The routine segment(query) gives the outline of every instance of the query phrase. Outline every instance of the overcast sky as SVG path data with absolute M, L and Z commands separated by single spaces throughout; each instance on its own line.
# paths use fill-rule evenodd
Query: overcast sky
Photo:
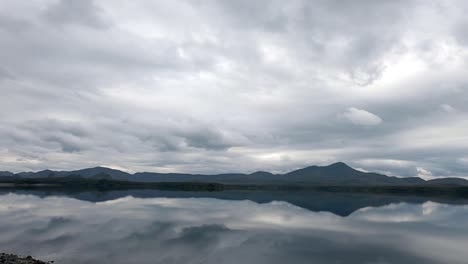
M 66 170 L 98 166 L 106 166 L 131 171 L 185 172 L 200 173 L 271 171 L 279 173 L 310 165 L 325 165 L 342 160 L 355 168 L 401 176 L 439 177 L 444 176 L 468 176 L 468 1 L 329 1 L 250 1 L 222 1 L 199 0 L 185 1 L 63 0 L 2 0 L 0 8 L 0 169 L 14 172 L 47 169 Z

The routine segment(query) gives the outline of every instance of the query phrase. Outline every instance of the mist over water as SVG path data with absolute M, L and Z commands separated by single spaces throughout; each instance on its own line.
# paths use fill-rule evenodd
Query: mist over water
M 378 207 L 364 207 L 344 216 L 325 211 L 313 211 L 281 201 L 262 203 L 246 200 L 225 200 L 213 198 L 138 198 L 130 196 L 98 202 L 86 201 L 64 196 L 39 196 L 28 194 L 7 193 L 0 195 L 0 248 L 4 251 L 24 255 L 31 255 L 46 260 L 54 260 L 59 263 L 286 263 L 465 263 L 468 258 L 468 206 L 443 204 L 430 201 L 418 204 L 404 203 L 394 203 Z

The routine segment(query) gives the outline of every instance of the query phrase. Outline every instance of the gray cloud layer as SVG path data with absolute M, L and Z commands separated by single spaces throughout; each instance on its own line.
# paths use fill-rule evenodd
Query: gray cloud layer
M 311 164 L 325 164 L 342 160 L 355 167 L 403 176 L 468 176 L 468 79 L 467 75 L 468 43 L 466 36 L 468 5 L 463 1 L 352 1 L 220 1 L 101 1 L 4 1 L 0 7 L 0 106 L 0 166 L 5 170 L 70 169 L 101 165 L 136 171 L 175 171 L 213 173 L 217 172 L 267 170 L 280 172 Z

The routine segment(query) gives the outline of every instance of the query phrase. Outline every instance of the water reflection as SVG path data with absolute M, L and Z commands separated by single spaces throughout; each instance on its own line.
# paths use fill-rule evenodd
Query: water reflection
M 458 206 L 429 202 L 418 204 L 400 203 L 377 207 L 364 207 L 345 217 L 328 212 L 313 212 L 286 202 L 259 203 L 247 200 L 225 200 L 210 198 L 136 198 L 131 196 L 94 203 L 67 197 L 50 196 L 42 197 L 11 193 L 0 196 L 0 248 L 4 251 L 26 255 L 30 254 L 48 260 L 55 260 L 59 263 L 286 263 L 465 263 L 468 258 L 468 207 L 463 205 Z
M 31 194 L 42 197 L 51 196 L 64 196 L 71 197 L 85 201 L 98 202 L 113 200 L 129 196 L 140 198 L 155 198 L 159 197 L 170 198 L 214 198 L 226 200 L 250 200 L 259 203 L 269 203 L 273 201 L 284 201 L 297 206 L 313 211 L 327 211 L 342 216 L 347 216 L 357 210 L 367 207 L 375 207 L 382 206 L 394 203 L 424 203 L 430 200 L 441 203 L 456 204 L 468 204 L 468 199 L 458 198 L 444 198 L 412 196 L 403 196 L 380 194 L 326 192 L 309 191 L 259 191 L 237 190 L 229 191 L 207 192 L 172 191 L 150 190 L 122 190 L 104 191 L 100 192 L 96 191 L 81 191 L 73 192 L 69 191 L 51 190 L 32 189 L 28 190 L 15 190 L 8 189 L 4 190 L 0 190 L 0 195 L 9 193 L 13 191 L 19 194 Z

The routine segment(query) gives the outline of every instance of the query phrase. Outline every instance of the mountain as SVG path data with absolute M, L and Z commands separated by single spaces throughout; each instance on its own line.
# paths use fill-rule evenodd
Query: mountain
M 45 170 L 37 172 L 27 172 L 15 174 L 14 176 L 24 178 L 73 177 L 108 179 L 142 182 L 205 182 L 231 184 L 260 184 L 296 185 L 333 186 L 389 186 L 424 185 L 461 185 L 468 186 L 468 181 L 460 178 L 444 178 L 426 181 L 417 177 L 409 177 L 403 178 L 393 177 L 371 172 L 362 172 L 351 167 L 342 162 L 338 162 L 327 166 L 311 166 L 289 172 L 285 174 L 274 174 L 263 171 L 258 171 L 250 174 L 232 173 L 211 175 L 195 174 L 142 172 L 131 174 L 122 171 L 104 167 L 99 167 L 70 171 L 59 171 Z
M 327 166 L 312 166 L 290 172 L 284 175 L 287 177 L 287 181 L 299 182 L 311 184 L 330 185 L 393 185 L 416 184 L 421 184 L 425 182 L 423 179 L 415 177 L 402 178 L 392 177 L 376 173 L 359 171 L 352 168 L 342 162 L 338 162 Z
M 14 175 L 15 176 L 17 177 L 28 178 L 34 175 L 36 173 L 32 172 L 21 172 Z
M 122 171 L 104 167 L 96 167 L 94 168 L 88 168 L 79 170 L 69 171 L 61 171 L 45 170 L 33 173 L 31 172 L 26 172 L 15 174 L 15 176 L 26 178 L 37 178 L 58 177 L 67 177 L 71 176 L 87 178 L 105 177 L 109 176 L 113 179 L 118 180 L 129 180 L 131 174 Z
M 14 173 L 7 171 L 0 171 L 0 177 L 7 177 L 14 176 Z
M 443 178 L 428 180 L 427 182 L 428 184 L 445 185 L 467 185 L 468 181 L 464 179 L 460 178 L 456 178 L 450 177 L 452 178 Z
M 250 176 L 257 177 L 272 177 L 275 175 L 269 172 L 262 171 L 258 171 L 250 174 L 249 174 Z
M 58 176 L 56 172 L 46 169 L 48 170 L 45 170 L 34 173 L 23 174 L 22 177 L 35 178 L 44 178 Z
M 84 178 L 94 178 L 98 177 L 98 179 L 100 175 L 107 175 L 111 177 L 116 180 L 128 180 L 131 176 L 131 174 L 118 170 L 105 167 L 97 167 L 93 168 L 89 168 L 80 170 L 71 171 L 69 175 L 75 175 L 80 176 Z

